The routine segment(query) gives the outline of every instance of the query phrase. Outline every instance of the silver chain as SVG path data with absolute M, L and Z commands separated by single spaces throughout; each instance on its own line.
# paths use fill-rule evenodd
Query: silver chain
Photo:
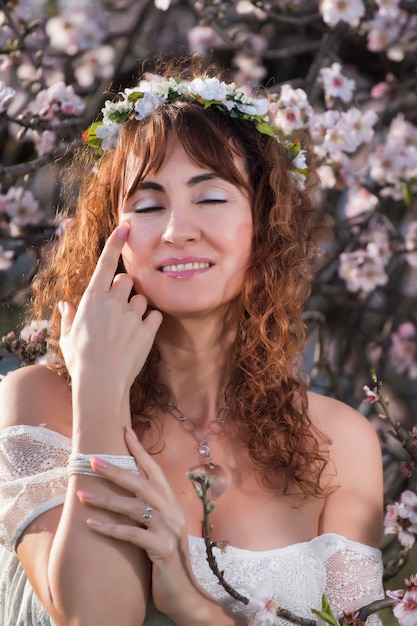
M 229 407 L 226 405 L 221 408 L 218 416 L 213 420 L 208 423 L 209 429 L 208 433 L 204 436 L 198 432 L 195 422 L 191 418 L 185 417 L 184 413 L 175 405 L 169 401 L 167 404 L 167 410 L 182 426 L 185 431 L 188 432 L 194 436 L 198 443 L 197 451 L 199 455 L 207 460 L 210 467 L 213 468 L 215 465 L 212 459 L 209 441 L 213 435 L 221 434 L 221 427 L 225 422 L 227 418 L 221 418 L 222 413 L 229 410 Z M 218 425 L 217 430 L 211 425 Z

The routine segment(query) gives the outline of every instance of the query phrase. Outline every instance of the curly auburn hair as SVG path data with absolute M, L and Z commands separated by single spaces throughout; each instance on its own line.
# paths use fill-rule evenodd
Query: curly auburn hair
M 235 119 L 213 107 L 206 109 L 197 104 L 179 100 L 162 106 L 142 121 L 130 120 L 124 124 L 116 148 L 98 158 L 90 146 L 84 146 L 74 161 L 71 180 L 82 180 L 75 206 L 68 205 L 65 214 L 69 220 L 59 243 L 49 256 L 34 282 L 33 309 L 38 319 L 47 316 L 50 320 L 49 350 L 62 359 L 59 369 L 67 374 L 59 348 L 60 318 L 56 303 L 66 300 L 77 306 L 88 284 L 106 240 L 118 222 L 118 205 L 121 197 L 129 197 L 145 177 L 158 171 L 164 161 L 168 140 L 172 138 L 179 142 L 193 161 L 213 171 L 229 182 L 247 188 L 253 212 L 253 247 L 251 263 L 246 272 L 240 298 L 236 337 L 227 363 L 226 395 L 232 421 L 264 484 L 271 488 L 318 496 L 323 495 L 320 478 L 327 463 L 328 439 L 312 425 L 307 409 L 307 384 L 302 374 L 300 355 L 307 335 L 302 313 L 311 290 L 311 282 L 319 257 L 319 246 L 327 232 L 324 215 L 314 205 L 312 191 L 315 187 L 314 167 L 310 162 L 310 174 L 305 191 L 299 190 L 289 170 L 290 165 L 285 148 L 277 139 L 258 132 L 251 122 Z M 168 391 L 158 369 L 159 349 L 155 344 L 142 371 L 131 389 L 132 422 L 139 434 L 150 425 L 155 408 L 165 409 Z M 234 162 L 236 154 L 244 157 L 250 185 L 242 177 Z M 194 78 L 176 66 L 165 70 L 164 75 Z M 203 74 L 221 77 L 218 69 Z M 311 149 L 308 138 L 303 138 L 305 145 Z M 155 385 L 166 392 L 155 393 Z M 121 260 L 119 271 L 125 271 Z

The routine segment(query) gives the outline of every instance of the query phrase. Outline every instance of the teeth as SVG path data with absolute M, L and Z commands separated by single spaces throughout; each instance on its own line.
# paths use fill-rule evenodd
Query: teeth
M 192 263 L 185 263 L 175 264 L 164 266 L 161 269 L 162 272 L 179 272 L 196 269 L 202 269 L 209 268 L 210 264 L 207 262 L 196 262 Z

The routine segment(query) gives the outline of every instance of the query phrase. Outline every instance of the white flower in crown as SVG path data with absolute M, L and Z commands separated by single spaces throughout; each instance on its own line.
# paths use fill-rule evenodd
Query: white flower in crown
M 236 102 L 236 108 L 241 112 L 248 115 L 255 117 L 261 117 L 266 120 L 268 119 L 269 101 L 265 98 L 260 98 L 256 100 L 252 100 L 246 104 Z
M 211 101 L 219 101 L 226 105 L 226 98 L 227 94 L 226 87 L 226 83 L 220 81 L 214 77 L 212 78 L 197 78 L 192 81 L 191 82 L 188 87 L 188 91 L 193 95 L 198 96 L 204 100 Z
M 299 190 L 304 190 L 308 169 L 306 162 L 306 151 L 302 150 L 299 140 L 293 140 L 283 132 L 283 128 L 271 123 L 269 117 L 269 99 L 250 95 L 245 89 L 237 88 L 234 82 L 227 84 L 214 77 L 196 78 L 190 82 L 171 77 L 167 81 L 162 77 L 154 75 L 150 75 L 152 80 L 142 80 L 134 89 L 127 88 L 119 94 L 123 98 L 116 102 L 107 101 L 102 109 L 103 119 L 92 124 L 82 136 L 92 146 L 105 151 L 115 148 L 121 128 L 126 121 L 134 116 L 139 121 L 148 117 L 161 105 L 174 102 L 180 98 L 199 104 L 205 108 L 214 107 L 230 114 L 235 119 L 243 119 L 253 123 L 258 132 L 273 137 L 282 142 L 291 165 L 289 169 Z
M 101 110 L 103 116 L 103 120 L 111 118 L 112 114 L 117 113 L 126 113 L 132 111 L 132 103 L 128 101 L 125 96 L 125 99 L 120 101 L 114 102 L 107 100 L 104 106 Z
M 146 91 L 143 96 L 137 100 L 135 106 L 135 110 L 137 114 L 135 117 L 137 120 L 141 120 L 147 117 L 155 111 L 164 101 L 162 98 L 152 91 Z
M 300 150 L 300 151 L 297 156 L 293 159 L 292 164 L 294 169 L 303 169 L 307 168 L 306 157 L 306 150 Z
M 105 119 L 101 125 L 97 126 L 95 133 L 98 138 L 102 140 L 101 149 L 104 151 L 110 150 L 116 147 L 121 129 L 123 124 L 119 124 L 108 119 Z

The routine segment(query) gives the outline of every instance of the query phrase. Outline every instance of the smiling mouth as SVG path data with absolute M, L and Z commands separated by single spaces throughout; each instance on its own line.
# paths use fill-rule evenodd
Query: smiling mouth
M 202 269 L 206 269 L 211 268 L 212 264 L 208 262 L 191 262 L 189 263 L 185 263 L 173 264 L 160 267 L 158 271 L 165 272 L 181 272 L 185 271 Z

